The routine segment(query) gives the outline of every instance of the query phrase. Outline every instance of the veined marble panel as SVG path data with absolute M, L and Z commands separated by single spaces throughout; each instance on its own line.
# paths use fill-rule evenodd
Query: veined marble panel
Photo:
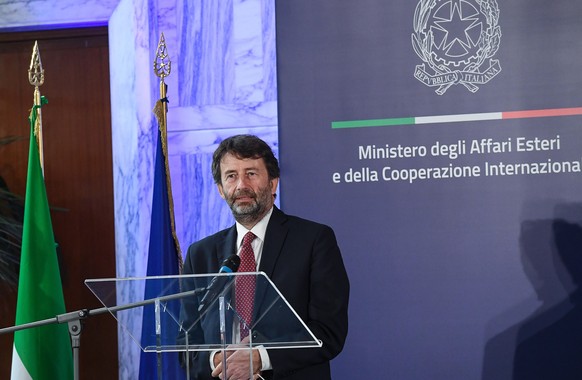
M 179 40 L 177 22 L 178 21 L 176 1 L 166 1 L 158 3 L 158 15 L 157 19 L 158 43 L 159 41 L 159 35 L 163 33 L 166 43 L 168 55 L 171 62 L 171 71 L 169 76 L 165 80 L 167 86 L 167 96 L 169 100 L 169 106 L 174 107 L 178 106 L 179 98 L 179 62 L 178 58 L 179 54 Z M 157 44 L 153 49 L 154 59 L 157 48 Z
M 218 104 L 220 105 L 197 106 L 170 108 L 168 115 L 168 129 L 173 132 L 195 130 L 222 129 L 235 128 L 243 126 L 252 127 L 259 127 L 277 125 L 277 103 L 273 101 L 268 102 L 246 103 Z
M 155 129 L 151 110 L 155 101 L 153 90 L 157 87 L 152 74 L 150 13 L 143 11 L 149 9 L 147 0 L 121 0 L 109 21 L 110 37 L 109 41 L 111 78 L 112 132 L 116 246 L 117 278 L 145 276 L 147 262 L 153 181 L 153 163 L 155 151 Z M 141 326 L 141 307 L 119 315 L 118 353 L 119 361 L 119 375 L 121 379 L 134 379 L 138 376 L 140 347 L 134 342 L 124 329 L 134 336 L 140 336 Z M 128 303 L 137 294 L 143 295 L 143 282 L 136 282 L 131 285 L 120 289 L 117 295 L 119 304 Z
M 273 75 L 276 71 L 275 53 L 274 0 L 267 1 L 255 0 L 226 0 L 218 2 L 207 2 L 200 0 L 184 0 L 180 3 L 182 14 L 178 24 L 180 40 L 179 53 L 179 88 L 180 97 L 179 106 L 199 106 L 223 104 L 262 102 L 276 99 L 276 83 L 273 79 Z
M 233 15 L 232 0 L 213 1 L 193 0 L 183 0 L 180 15 L 180 63 L 179 67 L 180 79 L 180 106 L 232 103 L 233 97 L 232 93 L 233 85 L 233 69 L 234 63 L 230 49 L 232 38 L 232 19 Z

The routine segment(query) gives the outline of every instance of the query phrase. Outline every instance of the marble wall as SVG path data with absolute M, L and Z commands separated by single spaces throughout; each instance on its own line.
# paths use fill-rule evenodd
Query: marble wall
M 169 103 L 168 120 L 169 157 L 175 210 L 177 235 L 184 254 L 190 243 L 232 224 L 230 212 L 216 191 L 210 171 L 211 154 L 223 138 L 239 133 L 252 133 L 260 136 L 278 152 L 274 0 L 58 0 L 0 0 L 0 31 L 102 25 L 109 25 L 113 148 L 117 277 L 141 277 L 145 275 L 149 234 L 156 127 L 152 109 L 159 95 L 159 85 L 152 68 L 160 34 L 164 33 L 172 66 L 171 75 L 167 78 Z M 137 379 L 139 347 L 122 328 L 119 338 L 120 379 Z M 124 315 L 120 321 L 134 336 L 139 336 L 141 317 L 138 313 Z M 136 286 L 123 291 L 139 293 L 144 290 Z M 133 299 L 132 295 L 121 293 L 118 300 Z

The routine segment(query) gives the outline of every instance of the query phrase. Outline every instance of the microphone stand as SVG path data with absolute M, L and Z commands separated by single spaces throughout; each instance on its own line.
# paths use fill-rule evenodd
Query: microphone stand
M 32 322 L 10 327 L 0 329 L 0 335 L 21 330 L 57 323 L 67 323 L 73 351 L 74 376 L 74 380 L 79 380 L 79 359 L 80 339 L 82 331 L 82 322 L 89 317 L 109 312 L 116 312 L 152 304 L 156 302 L 162 302 L 174 300 L 186 297 L 194 296 L 207 290 L 207 288 L 201 288 L 192 290 L 155 298 L 112 307 L 106 307 L 95 309 L 83 309 L 58 315 L 52 318 Z

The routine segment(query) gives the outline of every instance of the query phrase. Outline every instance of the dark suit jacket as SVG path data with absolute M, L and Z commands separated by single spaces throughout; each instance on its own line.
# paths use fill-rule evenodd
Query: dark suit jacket
M 330 227 L 303 219 L 286 215 L 275 206 L 267 228 L 259 270 L 265 272 L 290 304 L 318 339 L 322 340 L 323 348 L 277 349 L 268 351 L 273 370 L 263 372 L 262 376 L 268 379 L 303 380 L 323 380 L 331 378 L 329 361 L 342 350 L 347 335 L 348 325 L 348 314 L 349 282 L 334 232 Z M 183 274 L 204 273 L 217 273 L 220 264 L 236 251 L 236 227 L 232 226 L 189 246 L 184 268 Z M 211 380 L 208 353 L 201 352 L 191 357 L 191 374 L 198 380 Z M 204 331 L 199 331 L 199 339 L 215 330 L 218 335 L 217 326 L 204 326 Z M 216 341 L 216 337 L 205 336 L 204 339 Z

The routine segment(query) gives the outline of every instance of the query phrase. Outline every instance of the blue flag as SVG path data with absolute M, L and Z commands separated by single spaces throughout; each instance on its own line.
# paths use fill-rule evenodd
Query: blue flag
M 147 277 L 154 276 L 179 275 L 181 271 L 182 259 L 179 244 L 176 237 L 174 225 L 173 209 L 167 157 L 164 147 L 166 138 L 165 125 L 161 125 L 158 131 L 158 138 L 155 165 L 153 196 L 147 272 Z M 185 379 L 185 370 L 180 367 L 177 352 L 158 354 L 154 352 L 142 352 L 140 360 L 139 380 L 181 379 Z M 141 343 L 156 341 L 154 306 L 144 306 Z M 169 283 L 165 281 L 146 281 L 144 300 L 179 292 L 179 287 L 177 281 L 174 289 L 161 288 Z M 165 343 L 177 340 L 177 324 L 170 318 L 162 318 L 161 329 Z M 163 315 L 179 316 L 179 302 L 174 302 L 167 303 L 168 309 Z M 161 101 L 157 102 L 156 108 L 161 106 Z

